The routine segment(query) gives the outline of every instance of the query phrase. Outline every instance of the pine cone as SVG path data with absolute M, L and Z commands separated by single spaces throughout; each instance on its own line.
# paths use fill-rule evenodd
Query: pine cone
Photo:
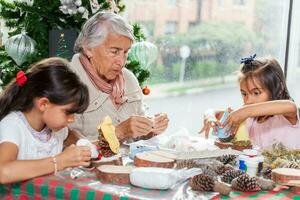
M 192 190 L 207 191 L 213 191 L 214 186 L 215 184 L 213 178 L 209 176 L 202 174 L 200 174 L 193 177 L 192 178 L 189 183 L 189 184 L 192 189 Z
M 286 161 L 288 162 L 284 163 L 283 167 L 286 168 L 291 168 L 300 169 L 300 163 L 295 161 Z
M 243 174 L 239 176 L 232 180 L 232 188 L 236 190 L 245 192 L 248 191 L 257 191 L 261 190 L 261 189 L 258 184 L 257 179 L 254 177 L 251 178 L 248 174 Z
M 188 169 L 192 168 L 197 167 L 197 162 L 193 160 L 189 159 L 190 160 L 180 160 L 176 161 L 176 168 L 180 169 L 184 168 L 188 168 Z
M 275 188 L 276 184 L 276 183 L 270 180 L 269 180 L 262 178 L 257 178 L 257 182 L 259 186 L 262 190 L 273 190 Z
M 230 184 L 234 178 L 235 178 L 243 174 L 246 174 L 243 171 L 239 170 L 231 169 L 233 170 L 228 170 L 225 172 L 224 173 L 221 177 L 221 179 L 222 181 Z
M 231 191 L 231 187 L 227 184 L 221 182 L 215 181 L 215 185 L 214 186 L 213 191 L 218 192 L 221 194 L 219 195 L 224 195 L 228 196 L 229 195 Z
M 226 164 L 227 165 L 223 165 L 219 167 L 215 170 L 218 175 L 223 175 L 226 171 L 231 170 L 233 170 L 234 169 L 232 165 Z
M 272 168 L 269 166 L 267 167 L 262 170 L 262 174 L 263 178 L 270 179 L 271 179 Z
M 110 157 L 116 155 L 116 154 L 112 152 L 108 143 L 102 134 L 99 134 L 99 149 L 103 156 L 104 157 Z
M 216 173 L 217 173 L 218 169 L 224 166 L 224 164 L 218 160 L 213 160 L 210 164 Z
M 217 160 L 221 161 L 224 165 L 229 164 L 235 166 L 236 164 L 236 160 L 237 156 L 235 155 L 231 155 L 227 154 L 229 155 L 224 155 L 216 158 L 216 160 Z
M 206 166 L 201 167 L 202 171 L 202 174 L 212 177 L 215 181 L 216 179 L 217 181 L 218 175 L 210 165 L 206 165 Z

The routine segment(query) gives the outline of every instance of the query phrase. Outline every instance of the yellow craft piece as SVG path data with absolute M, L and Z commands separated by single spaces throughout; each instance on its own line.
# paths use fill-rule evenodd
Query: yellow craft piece
M 240 126 L 235 136 L 235 141 L 248 141 L 249 139 L 249 134 L 245 124 L 245 122 L 243 122 Z
M 101 124 L 97 127 L 99 132 L 101 131 L 104 137 L 108 143 L 110 148 L 115 154 L 119 153 L 120 144 L 118 139 L 115 133 L 115 128 L 112 123 L 112 119 L 108 116 L 106 116 Z

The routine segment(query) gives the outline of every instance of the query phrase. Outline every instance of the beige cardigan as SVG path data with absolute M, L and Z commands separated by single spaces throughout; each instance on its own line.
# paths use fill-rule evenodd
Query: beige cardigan
M 89 78 L 87 74 L 83 68 L 79 60 L 79 54 L 75 54 L 72 59 L 71 63 L 70 63 L 73 70 L 87 86 L 89 91 L 90 98 L 90 102 L 88 108 L 83 114 L 79 114 L 75 116 L 75 122 L 70 125 L 70 127 L 78 130 L 90 139 L 97 139 L 98 135 L 97 128 L 98 125 L 101 121 L 107 115 L 111 117 L 114 125 L 117 125 L 122 122 L 128 119 L 132 115 L 145 115 L 145 112 L 143 102 L 143 97 L 141 89 L 137 80 L 133 73 L 127 69 L 123 67 L 123 72 L 125 80 L 125 94 L 123 95 L 129 99 L 118 108 L 120 109 L 116 109 L 108 95 L 108 94 L 102 92 L 95 87 Z

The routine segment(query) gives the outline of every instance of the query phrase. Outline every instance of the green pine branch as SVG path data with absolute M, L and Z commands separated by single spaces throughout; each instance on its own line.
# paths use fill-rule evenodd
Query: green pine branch
M 145 69 L 143 69 L 138 61 L 128 61 L 127 65 L 126 63 L 126 68 L 133 72 L 137 78 L 141 87 L 143 86 L 145 81 L 149 78 L 150 74 L 149 70 Z
M 146 40 L 146 38 L 144 34 L 143 34 L 141 30 L 141 26 L 138 24 L 136 23 L 132 25 L 133 27 L 133 33 L 135 37 L 135 40 L 138 42 Z
M 4 47 L 0 47 L 0 58 L 1 62 L 0 67 L 0 78 L 2 81 L 1 86 L 6 85 L 14 77 L 18 70 L 23 69 L 35 62 L 48 57 L 49 41 L 49 31 L 53 29 L 68 29 L 72 28 L 79 32 L 86 19 L 82 18 L 81 14 L 72 15 L 64 14 L 59 9 L 60 4 L 61 6 L 60 0 L 34 0 L 33 6 L 29 6 L 24 2 L 14 1 L 16 2 L 11 3 L 4 0 L 0 0 L 0 17 L 5 20 L 5 24 L 9 29 L 9 36 L 13 36 L 22 32 L 25 31 L 27 35 L 36 41 L 36 53 L 30 56 L 22 66 L 18 66 L 13 59 L 6 54 Z M 150 73 L 140 67 L 140 65 L 136 63 L 130 63 L 126 66 L 132 70 L 139 80 L 140 86 L 149 77 Z M 136 41 L 140 41 L 145 40 L 145 37 L 141 31 L 141 27 L 137 24 L 134 24 L 134 33 Z M 104 0 L 99 0 L 100 10 L 105 10 L 111 7 L 108 1 Z M 90 0 L 82 0 L 82 6 L 86 8 L 91 13 Z M 122 0 L 115 0 L 116 3 L 121 12 L 125 10 L 125 5 L 122 4 Z

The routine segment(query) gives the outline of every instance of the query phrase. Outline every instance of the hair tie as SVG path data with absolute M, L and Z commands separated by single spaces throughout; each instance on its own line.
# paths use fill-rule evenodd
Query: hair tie
M 255 52 L 254 54 L 249 56 L 250 57 L 245 57 L 241 58 L 240 63 L 243 64 L 241 63 L 247 64 L 251 64 L 252 62 L 252 60 L 253 62 L 256 56 Z
M 24 72 L 23 71 L 19 71 L 16 76 L 16 81 L 18 85 L 22 87 L 27 82 L 27 78 Z

